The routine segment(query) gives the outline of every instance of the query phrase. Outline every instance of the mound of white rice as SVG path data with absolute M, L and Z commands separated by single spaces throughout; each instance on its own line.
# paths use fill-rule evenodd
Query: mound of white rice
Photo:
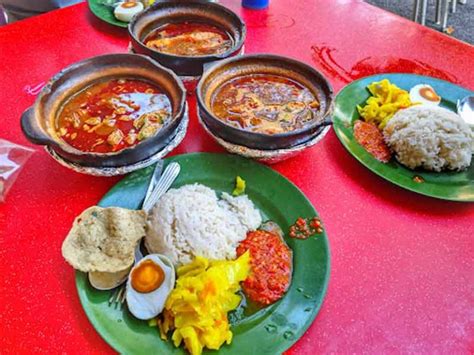
M 234 197 L 224 193 L 220 200 L 214 190 L 199 184 L 194 184 L 175 189 L 170 189 L 158 202 L 149 215 L 147 234 L 145 238 L 146 248 L 152 253 L 159 253 L 168 256 L 176 266 L 191 262 L 195 255 L 213 259 L 234 259 L 236 255 L 236 248 L 240 242 L 246 238 L 246 233 L 259 227 L 262 221 L 260 213 L 246 195 Z
M 462 170 L 470 165 L 472 154 L 472 146 L 473 134 L 469 126 L 456 113 L 440 107 L 420 106 L 414 106 L 397 112 L 387 124 L 383 132 L 385 140 L 395 154 L 398 161 L 402 164 L 412 169 L 419 167 L 439 172 L 444 169 L 455 170 Z

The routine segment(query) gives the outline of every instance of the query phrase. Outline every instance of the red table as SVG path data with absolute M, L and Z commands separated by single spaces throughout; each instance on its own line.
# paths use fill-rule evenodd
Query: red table
M 474 205 L 435 200 L 400 189 L 367 170 L 349 155 L 332 132 L 320 144 L 297 157 L 272 167 L 298 185 L 314 204 L 325 222 L 331 248 L 331 275 L 328 293 L 322 308 L 314 323 L 289 353 L 310 354 L 319 352 L 422 353 L 474 353 Z M 77 174 L 58 165 L 41 149 L 35 146 L 36 152 L 22 172 L 4 204 L 0 205 L 0 352 L 25 353 L 40 351 L 50 353 L 113 353 L 111 349 L 94 330 L 81 309 L 74 282 L 74 272 L 62 259 L 60 246 L 75 216 L 85 208 L 96 203 L 119 178 L 98 178 Z M 264 11 L 243 10 L 237 0 L 228 0 L 224 2 L 240 14 L 248 25 L 246 53 L 269 52 L 295 57 L 312 65 L 326 74 L 336 90 L 355 78 L 378 72 L 414 72 L 444 78 L 474 90 L 474 47 L 465 44 L 359 1 L 273 0 L 269 9 Z M 0 137 L 31 146 L 20 133 L 19 120 L 21 112 L 34 102 L 36 87 L 62 68 L 76 61 L 98 54 L 126 51 L 128 41 L 125 31 L 111 27 L 92 17 L 85 3 L 0 28 Z M 198 125 L 193 108 L 187 137 L 174 154 L 198 151 L 222 151 Z

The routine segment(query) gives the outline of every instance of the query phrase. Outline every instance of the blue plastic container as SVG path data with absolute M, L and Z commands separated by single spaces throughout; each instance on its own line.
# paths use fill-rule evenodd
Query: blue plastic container
M 263 9 L 268 7 L 269 5 L 269 0 L 242 0 L 242 6 L 247 8 L 254 9 Z

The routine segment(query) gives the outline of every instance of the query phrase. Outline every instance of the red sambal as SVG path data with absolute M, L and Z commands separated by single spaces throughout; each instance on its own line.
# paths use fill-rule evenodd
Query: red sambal
M 268 305 L 273 303 L 280 299 L 288 289 L 291 283 L 292 267 L 292 251 L 278 235 L 267 231 L 257 230 L 248 233 L 246 239 L 241 243 L 237 249 L 237 255 L 239 256 L 249 250 L 251 258 L 251 274 L 242 284 L 243 292 L 253 301 L 262 305 Z
M 391 153 L 389 148 L 385 142 L 383 136 L 382 132 L 375 125 L 361 120 L 357 120 L 354 125 L 354 136 L 358 143 L 364 147 L 368 152 L 378 160 L 382 162 L 387 163 L 391 158 Z
M 289 234 L 291 238 L 302 239 L 306 239 L 313 235 L 318 234 L 322 234 L 323 230 L 322 224 L 319 218 L 315 217 L 309 220 L 301 217 L 299 217 L 294 224 L 290 227 Z

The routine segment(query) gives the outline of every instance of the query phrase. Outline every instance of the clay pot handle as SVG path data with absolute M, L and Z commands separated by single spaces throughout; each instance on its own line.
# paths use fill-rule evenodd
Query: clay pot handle
M 53 140 L 45 134 L 43 130 L 37 125 L 33 106 L 24 111 L 21 117 L 21 127 L 24 134 L 29 141 L 35 144 L 40 145 L 48 145 L 54 142 Z

